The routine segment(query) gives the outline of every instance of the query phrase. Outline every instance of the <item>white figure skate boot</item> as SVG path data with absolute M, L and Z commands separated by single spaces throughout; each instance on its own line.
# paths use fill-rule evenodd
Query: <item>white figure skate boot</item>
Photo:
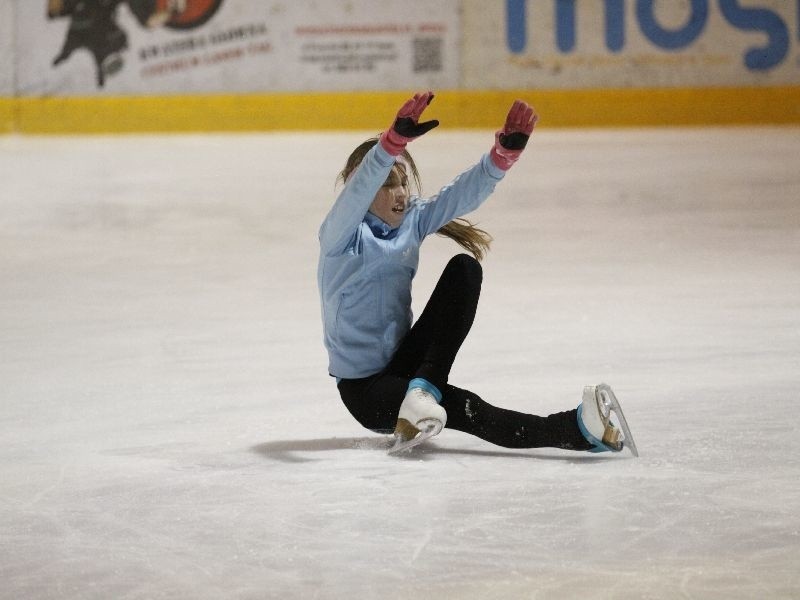
M 584 388 L 582 402 L 578 409 L 578 424 L 583 436 L 595 446 L 590 452 L 603 452 L 608 451 L 619 452 L 625 447 L 629 448 L 634 456 L 638 456 L 638 451 L 627 423 L 618 401 L 610 387 L 604 383 L 597 386 L 588 386 Z M 611 421 L 612 413 L 619 423 L 619 427 Z
M 416 379 L 412 381 L 401 405 L 394 434 L 396 443 L 389 449 L 389 454 L 395 453 L 409 449 L 440 433 L 446 422 L 446 411 L 439 404 L 441 394 L 438 389 L 425 380 Z

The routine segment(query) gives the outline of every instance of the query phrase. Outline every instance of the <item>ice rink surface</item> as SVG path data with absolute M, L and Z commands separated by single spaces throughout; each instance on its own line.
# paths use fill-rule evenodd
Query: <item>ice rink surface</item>
M 641 451 L 640 459 L 552 450 L 507 451 L 450 430 L 409 456 L 388 457 L 389 438 L 365 431 L 348 415 L 326 370 L 316 286 L 317 227 L 335 197 L 335 175 L 366 133 L 0 139 L 0 599 L 465 599 L 800 598 L 800 181 L 800 130 L 770 128 L 556 131 L 541 127 L 526 154 L 473 218 L 494 235 L 477 319 L 450 379 L 500 406 L 543 415 L 576 407 L 584 384 L 610 383 L 621 401 Z M 491 146 L 492 131 L 435 131 L 411 146 L 430 195 Z M 414 290 L 417 314 L 456 245 L 434 237 L 425 244 Z

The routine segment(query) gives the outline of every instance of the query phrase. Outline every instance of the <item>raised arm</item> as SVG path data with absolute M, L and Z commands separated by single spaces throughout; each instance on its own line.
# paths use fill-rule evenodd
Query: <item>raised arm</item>
M 422 235 L 427 235 L 436 231 L 452 219 L 466 215 L 480 206 L 494 190 L 496 184 L 519 158 L 523 151 L 538 120 L 538 116 L 533 107 L 520 100 L 516 100 L 509 110 L 503 127 L 495 133 L 495 143 L 488 153 L 484 155 L 478 163 L 461 174 L 432 198 L 418 201 L 422 209 L 419 222 Z
M 520 100 L 516 100 L 508 112 L 505 123 L 502 129 L 495 133 L 495 143 L 490 152 L 491 161 L 499 168 L 507 172 L 517 161 L 525 148 L 538 120 L 538 116 L 533 107 Z
M 367 212 L 376 194 L 388 177 L 396 157 L 403 153 L 407 144 L 434 128 L 440 123 L 436 120 L 421 122 L 419 120 L 423 112 L 433 99 L 434 94 L 429 91 L 416 94 L 404 103 L 398 111 L 393 123 L 379 138 L 379 143 L 367 153 L 359 166 L 347 180 L 343 189 L 324 221 L 320 229 L 320 241 L 323 253 L 330 255 L 344 252 L 352 242 L 357 234 L 359 226 Z

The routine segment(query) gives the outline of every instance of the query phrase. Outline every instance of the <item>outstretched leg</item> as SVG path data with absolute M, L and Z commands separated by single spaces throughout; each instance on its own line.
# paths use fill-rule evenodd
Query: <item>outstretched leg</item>
M 543 417 L 501 408 L 491 405 L 472 392 L 448 384 L 443 391 L 442 405 L 448 414 L 447 427 L 473 435 L 498 446 L 509 448 L 526 448 L 553 447 L 574 450 L 588 450 L 593 447 L 582 434 L 578 426 L 577 409 L 556 413 Z

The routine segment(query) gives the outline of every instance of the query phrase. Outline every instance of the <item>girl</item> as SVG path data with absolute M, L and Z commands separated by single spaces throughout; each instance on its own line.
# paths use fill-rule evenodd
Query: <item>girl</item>
M 345 185 L 318 232 L 321 248 L 318 270 L 325 343 L 329 357 L 329 373 L 336 378 L 343 404 L 361 425 L 378 433 L 394 433 L 396 441 L 390 452 L 412 447 L 447 427 L 468 433 L 497 445 L 510 448 L 555 447 L 575 450 L 620 451 L 624 444 L 635 448 L 615 397 L 608 386 L 585 387 L 582 403 L 577 409 L 542 417 L 494 407 L 472 392 L 448 384 L 448 377 L 456 355 L 474 320 L 482 279 L 481 259 L 492 241 L 488 234 L 460 217 L 479 207 L 523 152 L 539 116 L 523 101 L 515 101 L 489 152 L 431 199 L 410 196 L 410 178 L 419 190 L 419 173 L 405 145 L 437 126 L 439 121 L 418 121 L 433 98 L 433 92 L 417 93 L 401 107 L 392 126 L 375 139 L 366 141 L 353 151 L 340 175 Z M 411 284 L 418 266 L 419 248 L 425 237 L 435 231 L 451 238 L 472 255 L 458 254 L 448 263 L 419 319 L 412 327 Z M 622 431 L 609 420 L 613 410 L 621 421 Z

